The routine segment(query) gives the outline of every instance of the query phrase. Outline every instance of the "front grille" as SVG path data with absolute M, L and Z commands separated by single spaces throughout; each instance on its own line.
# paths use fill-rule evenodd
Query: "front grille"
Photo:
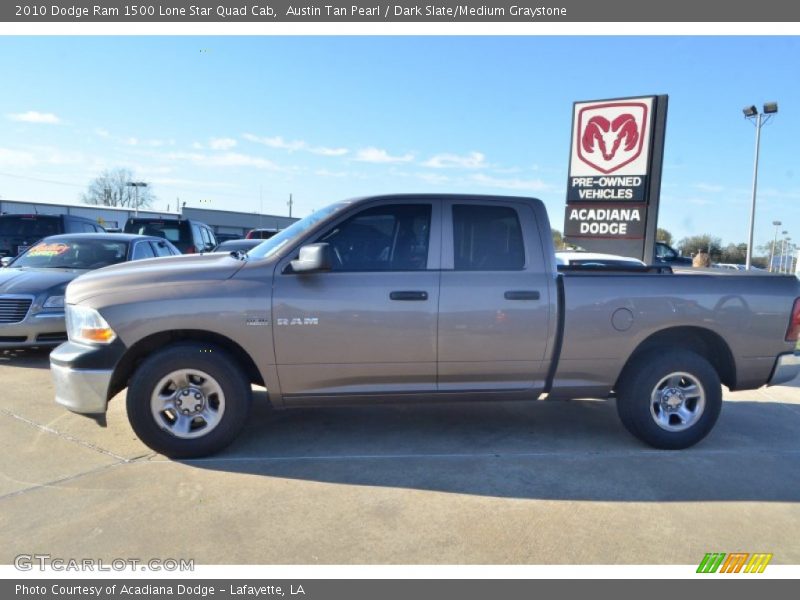
M 0 336 L 0 343 L 22 343 L 27 341 L 27 336 Z
M 59 333 L 49 333 L 41 334 L 37 335 L 36 340 L 38 342 L 64 342 L 68 340 L 66 332 L 61 332 Z
M 0 296 L 0 324 L 17 323 L 24 320 L 32 303 L 32 299 L 28 298 L 10 298 Z

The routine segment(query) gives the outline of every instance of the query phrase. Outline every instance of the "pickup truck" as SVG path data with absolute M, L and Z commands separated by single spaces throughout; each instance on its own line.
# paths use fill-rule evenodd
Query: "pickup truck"
M 248 252 L 158 258 L 103 268 L 75 279 L 66 290 L 67 341 L 50 354 L 57 403 L 104 423 L 108 401 L 127 387 L 126 408 L 134 432 L 153 450 L 175 458 L 201 457 L 230 445 L 248 420 L 253 385 L 265 387 L 273 409 L 371 402 L 404 401 L 613 398 L 624 427 L 641 440 L 657 448 L 678 449 L 696 444 L 712 430 L 722 407 L 721 384 L 740 390 L 786 382 L 799 374 L 800 285 L 795 277 L 700 271 L 677 275 L 668 267 L 557 268 L 545 205 L 533 198 L 460 195 L 389 195 L 339 202 L 310 214 Z

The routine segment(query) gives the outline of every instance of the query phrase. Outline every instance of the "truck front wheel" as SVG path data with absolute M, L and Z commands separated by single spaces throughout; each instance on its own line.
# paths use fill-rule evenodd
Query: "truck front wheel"
M 171 458 L 195 458 L 215 453 L 229 445 L 240 433 L 248 417 L 252 394 L 248 381 L 236 362 L 223 350 L 218 347 L 200 343 L 180 343 L 169 346 L 147 358 L 136 370 L 129 384 L 126 405 L 128 417 L 134 432 L 150 448 Z
M 691 351 L 662 349 L 650 351 L 635 359 L 625 370 L 617 387 L 617 409 L 620 419 L 629 432 L 651 446 L 662 449 L 680 449 L 690 447 L 704 438 L 715 425 L 722 406 L 722 395 L 720 379 L 714 367 L 703 357 Z

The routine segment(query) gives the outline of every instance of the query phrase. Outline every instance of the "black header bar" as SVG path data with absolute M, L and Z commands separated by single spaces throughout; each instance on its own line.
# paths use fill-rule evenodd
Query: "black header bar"
M 800 3 L 790 3 L 783 0 L 761 0 L 755 10 L 753 3 L 740 0 L 722 0 L 699 2 L 692 0 L 653 3 L 632 0 L 438 0 L 431 2 L 407 0 L 346 0 L 308 0 L 297 2 L 285 0 L 51 0 L 15 0 L 0 3 L 0 22 L 310 22 L 458 22 L 462 23 L 479 22 L 579 22 L 596 23 L 619 22 L 800 22 Z

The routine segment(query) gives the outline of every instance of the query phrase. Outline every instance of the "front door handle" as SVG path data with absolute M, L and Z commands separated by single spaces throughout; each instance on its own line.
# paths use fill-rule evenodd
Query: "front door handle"
M 428 293 L 424 291 L 394 291 L 390 293 L 390 299 L 397 301 L 424 301 L 428 299 Z
M 504 298 L 508 300 L 540 300 L 540 292 L 531 290 L 511 290 L 504 293 Z

